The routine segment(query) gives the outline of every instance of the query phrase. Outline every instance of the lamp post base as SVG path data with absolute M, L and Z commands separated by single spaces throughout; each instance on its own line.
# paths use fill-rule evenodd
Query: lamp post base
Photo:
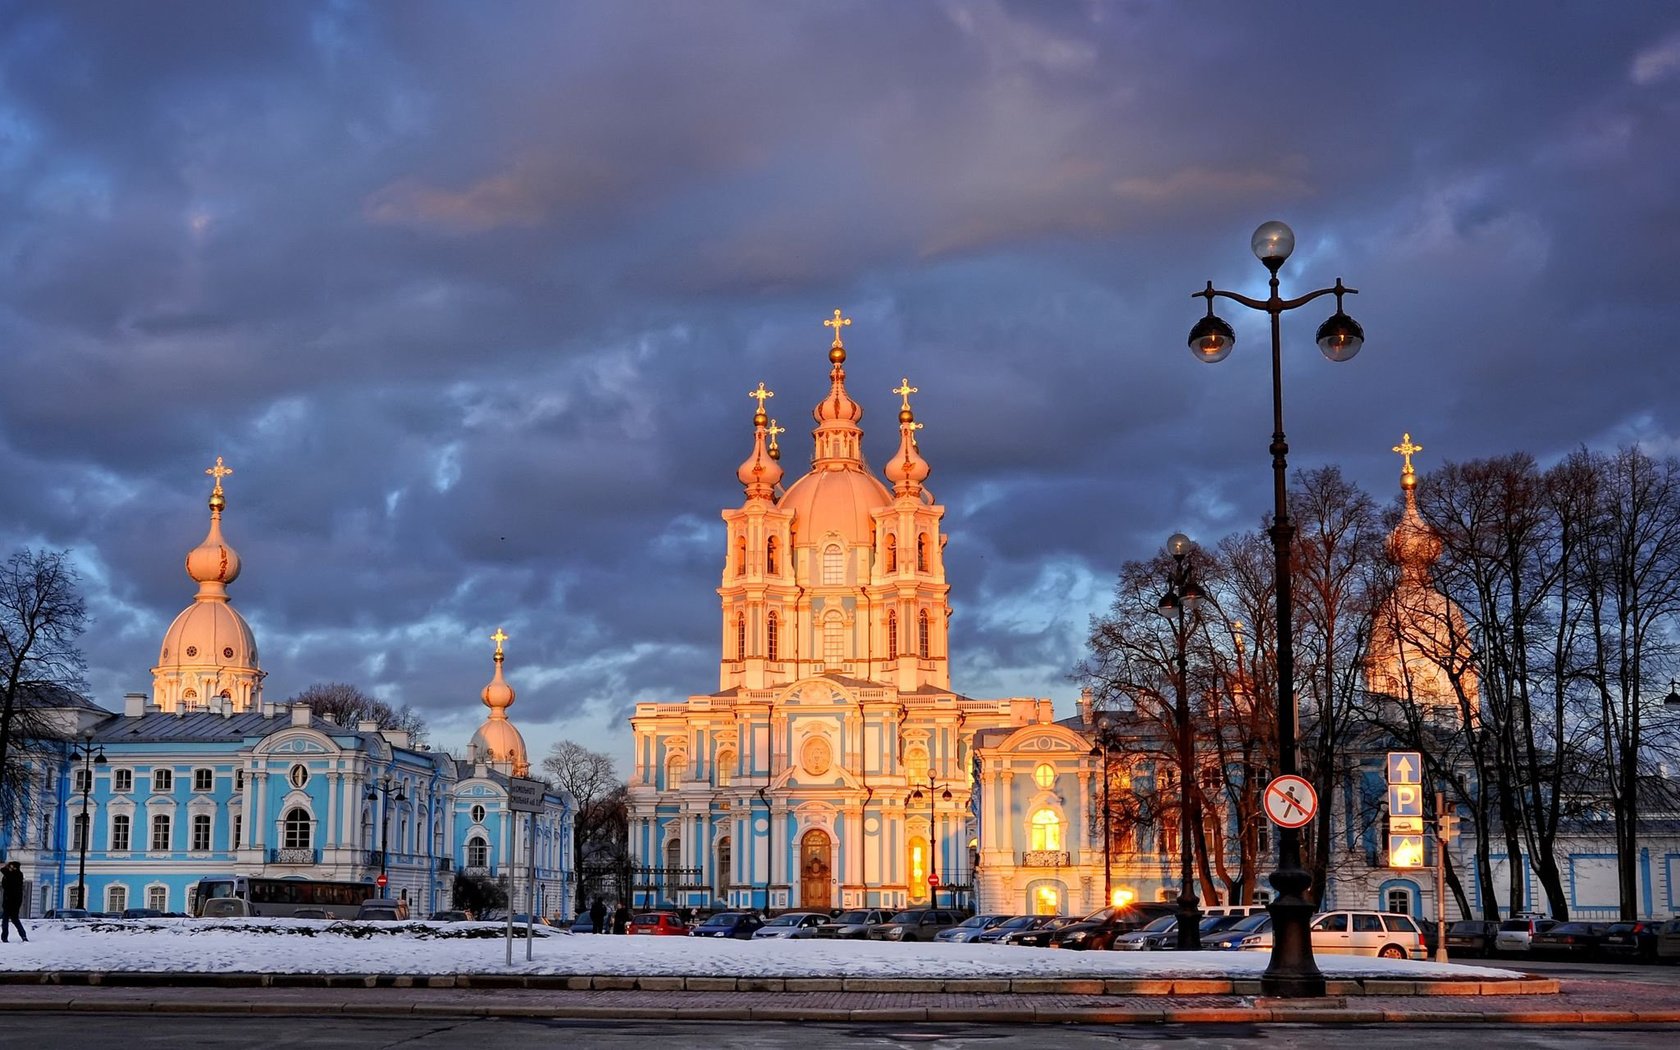
M 1311 943 L 1310 922 L 1315 909 L 1302 895 L 1311 882 L 1311 875 L 1297 866 L 1272 872 L 1269 881 L 1278 895 L 1266 908 L 1273 918 L 1273 946 L 1269 964 L 1261 977 L 1261 992 L 1268 996 L 1287 998 L 1314 998 L 1326 995 L 1326 980 L 1313 958 Z
M 1177 902 L 1177 951 L 1200 951 L 1201 947 L 1199 926 L 1202 919 L 1202 914 L 1199 905 L 1199 898 L 1193 893 L 1179 896 Z

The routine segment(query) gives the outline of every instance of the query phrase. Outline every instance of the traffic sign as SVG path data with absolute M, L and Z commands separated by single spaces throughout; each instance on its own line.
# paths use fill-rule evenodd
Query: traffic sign
M 1403 784 L 1421 785 L 1422 760 L 1420 752 L 1387 752 L 1387 780 L 1390 785 Z
M 1388 789 L 1388 804 L 1391 817 L 1422 817 L 1424 812 L 1421 785 L 1414 783 L 1391 783 Z
M 1263 805 L 1269 819 L 1282 828 L 1300 828 L 1309 823 L 1315 815 L 1318 802 L 1314 788 L 1308 781 L 1297 775 L 1287 774 L 1276 777 L 1268 784 L 1263 795 Z
M 1423 836 L 1419 835 L 1391 834 L 1389 838 L 1389 867 L 1394 868 L 1420 868 L 1424 866 Z
M 927 877 L 927 884 L 931 887 L 937 887 L 940 883 L 938 873 L 930 872 Z
M 381 873 L 375 880 L 377 886 L 382 890 L 387 887 L 389 881 L 388 877 L 385 873 Z
M 1410 816 L 1396 816 L 1389 819 L 1389 832 L 1396 834 L 1423 834 L 1423 818 Z

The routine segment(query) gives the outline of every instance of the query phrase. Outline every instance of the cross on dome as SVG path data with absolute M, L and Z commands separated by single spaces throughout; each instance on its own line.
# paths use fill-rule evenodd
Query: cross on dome
M 1411 474 L 1415 472 L 1411 461 L 1412 454 L 1423 451 L 1423 447 L 1412 442 L 1409 432 L 1403 435 L 1402 443 L 1394 447 L 1390 450 L 1403 456 L 1403 474 Z
M 900 395 L 903 399 L 901 407 L 902 410 L 909 410 L 910 408 L 908 397 L 910 393 L 919 393 L 919 388 L 909 385 L 907 377 L 901 379 L 901 384 L 899 388 L 895 388 L 890 392 Z
M 779 450 L 778 435 L 785 432 L 787 428 L 780 428 L 775 419 L 770 419 L 766 432 L 769 437 L 769 453 L 772 458 L 779 458 Z
M 205 470 L 206 474 L 211 476 L 215 479 L 213 495 L 221 495 L 223 491 L 222 478 L 230 475 L 234 472 L 232 468 L 225 465 L 223 456 L 218 456 L 214 466 Z
M 496 643 L 496 655 L 500 657 L 503 653 L 503 643 L 510 638 L 500 626 L 497 631 L 489 638 Z
M 761 380 L 754 391 L 749 391 L 749 397 L 758 401 L 759 412 L 763 411 L 765 400 L 774 396 L 774 392 L 767 389 L 764 383 Z
M 841 328 L 852 325 L 852 319 L 843 317 L 842 310 L 837 308 L 833 312 L 833 319 L 822 322 L 825 327 L 832 327 L 835 331 L 833 347 L 838 348 L 843 347 Z

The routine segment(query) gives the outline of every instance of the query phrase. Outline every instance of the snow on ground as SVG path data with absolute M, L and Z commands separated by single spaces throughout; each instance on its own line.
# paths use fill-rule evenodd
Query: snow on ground
M 503 927 L 493 923 L 361 923 L 290 919 L 165 920 L 30 922 L 30 942 L 0 945 L 0 971 L 97 971 L 368 974 L 501 974 L 663 976 L 981 978 L 1023 977 L 1204 978 L 1259 976 L 1270 960 L 1267 952 L 1090 952 L 992 945 L 801 940 L 742 941 L 650 936 L 574 935 L 567 931 L 539 929 L 528 963 L 523 937 L 513 940 L 514 965 L 507 966 Z M 1471 978 L 1492 979 L 1521 976 L 1513 971 L 1466 965 L 1319 955 L 1316 962 L 1327 977 Z

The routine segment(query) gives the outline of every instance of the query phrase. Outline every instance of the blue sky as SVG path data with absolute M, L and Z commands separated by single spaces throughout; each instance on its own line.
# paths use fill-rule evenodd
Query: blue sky
M 1076 696 L 1068 675 L 1121 562 L 1149 555 L 1176 529 L 1207 540 L 1255 524 L 1269 505 L 1269 386 L 1264 317 L 1225 310 L 1240 338 L 1226 363 L 1198 365 L 1183 346 L 1204 281 L 1262 296 L 1248 235 L 1264 219 L 1289 221 L 1299 244 L 1283 274 L 1285 295 L 1346 279 L 1368 343 L 1353 363 L 1331 366 L 1311 346 L 1319 303 L 1285 319 L 1285 397 L 1292 467 L 1335 463 L 1384 499 L 1397 492 L 1394 445 L 1407 430 L 1425 447 L 1418 468 L 1525 448 L 1546 461 L 1582 445 L 1680 452 L 1680 365 L 1668 348 L 1680 317 L 1680 10 L 1669 4 L 837 2 L 11 4 L 0 18 L 0 546 L 73 548 L 96 616 L 87 640 L 92 695 L 109 706 L 148 683 L 164 627 L 193 594 L 180 557 L 204 535 L 209 463 L 228 457 L 227 535 L 245 559 L 233 597 L 256 631 L 275 700 L 318 680 L 347 680 L 425 714 L 435 746 L 460 749 L 482 716 L 493 629 L 506 627 L 515 717 L 538 757 L 563 736 L 627 755 L 630 706 L 715 688 L 722 508 L 741 499 L 732 471 L 749 449 L 752 386 L 767 382 L 793 472 L 808 453 L 808 411 L 823 391 L 831 309 L 848 313 L 849 380 L 877 466 L 895 445 L 892 386 L 910 376 L 934 491 L 948 508 L 956 687 L 970 695 Z

